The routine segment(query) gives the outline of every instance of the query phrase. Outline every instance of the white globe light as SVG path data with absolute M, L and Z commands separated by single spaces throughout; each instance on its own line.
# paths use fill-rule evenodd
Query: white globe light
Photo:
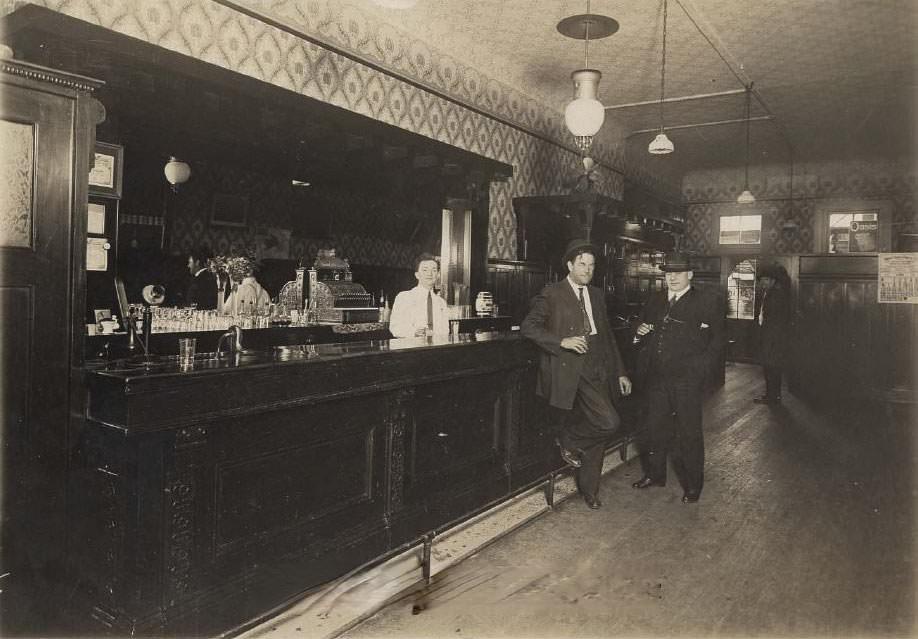
M 189 179 L 191 172 L 190 166 L 186 163 L 179 160 L 171 156 L 164 168 L 164 174 L 168 182 L 173 186 L 184 183 Z
M 599 131 L 603 124 L 605 115 L 605 110 L 602 104 L 595 99 L 581 97 L 570 102 L 565 109 L 565 123 L 571 134 L 578 137 L 585 136 L 593 136 Z

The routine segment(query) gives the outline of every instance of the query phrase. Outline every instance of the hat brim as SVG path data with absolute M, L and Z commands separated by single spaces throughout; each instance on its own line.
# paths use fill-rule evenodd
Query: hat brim
M 688 272 L 695 270 L 689 265 L 664 265 L 659 267 L 663 272 Z
M 597 252 L 596 246 L 591 243 L 583 243 L 569 248 L 564 255 L 564 262 L 566 263 L 571 261 L 578 255 L 585 252 L 589 252 L 595 256 Z

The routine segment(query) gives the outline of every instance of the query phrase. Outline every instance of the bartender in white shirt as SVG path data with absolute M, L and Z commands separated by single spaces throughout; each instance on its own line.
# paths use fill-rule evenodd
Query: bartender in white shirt
M 439 265 L 434 255 L 423 252 L 416 260 L 415 273 L 418 285 L 407 291 L 399 292 L 395 299 L 390 316 L 389 330 L 394 337 L 421 337 L 433 335 L 449 335 L 449 317 L 447 304 L 440 296 L 433 292 L 433 288 L 440 275 Z

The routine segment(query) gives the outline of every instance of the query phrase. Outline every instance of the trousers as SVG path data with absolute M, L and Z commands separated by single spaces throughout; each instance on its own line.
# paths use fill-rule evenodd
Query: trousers
M 702 413 L 703 383 L 697 379 L 677 380 L 656 378 L 646 390 L 646 413 L 644 439 L 644 458 L 645 474 L 658 483 L 666 483 L 667 461 L 671 456 L 674 469 L 683 488 L 700 492 L 703 486 L 704 452 Z
M 591 356 L 594 349 L 590 349 L 584 356 L 586 360 L 580 377 L 573 407 L 570 411 L 561 410 L 559 440 L 566 449 L 581 451 L 581 465 L 577 474 L 577 483 L 580 493 L 586 496 L 595 498 L 598 492 L 605 447 L 621 425 L 621 419 L 610 398 L 607 379 L 597 360 Z

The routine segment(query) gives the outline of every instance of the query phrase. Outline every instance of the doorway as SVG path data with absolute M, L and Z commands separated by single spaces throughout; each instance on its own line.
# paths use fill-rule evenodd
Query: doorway
M 726 274 L 726 298 L 727 302 L 726 329 L 728 349 L 726 358 L 731 361 L 748 362 L 756 362 L 756 349 L 754 323 L 756 268 L 759 260 L 757 256 L 731 256 L 724 260 Z
M 449 305 L 470 305 L 471 265 L 472 212 L 467 206 L 455 206 L 451 208 L 443 208 L 442 213 L 442 224 L 440 257 L 441 269 L 441 295 Z
M 726 285 L 727 312 L 726 321 L 727 347 L 727 360 L 737 362 L 758 363 L 758 348 L 755 321 L 755 310 L 756 300 L 760 292 L 757 286 L 757 273 L 767 266 L 780 265 L 787 271 L 792 280 L 791 295 L 795 287 L 793 283 L 797 280 L 793 267 L 793 258 L 785 256 L 734 255 L 726 257 L 722 262 L 723 274 Z

